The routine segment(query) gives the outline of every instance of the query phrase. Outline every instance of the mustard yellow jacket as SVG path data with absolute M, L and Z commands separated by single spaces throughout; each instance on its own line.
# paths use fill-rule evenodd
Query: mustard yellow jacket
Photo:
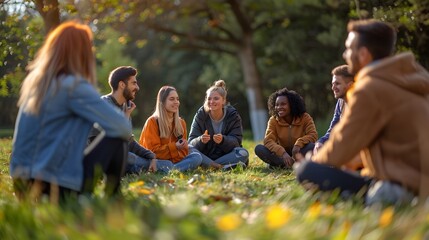
M 273 116 L 269 119 L 263 143 L 270 151 L 281 157 L 286 150 L 290 156 L 292 151 L 293 146 L 296 145 L 302 148 L 302 147 L 311 142 L 314 143 L 318 138 L 316 128 L 314 122 L 312 118 L 308 113 L 304 113 L 302 117 L 294 120 L 291 125 L 283 120 Z

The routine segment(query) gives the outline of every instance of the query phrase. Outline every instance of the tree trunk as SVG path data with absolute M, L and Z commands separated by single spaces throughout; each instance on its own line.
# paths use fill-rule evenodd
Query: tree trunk
M 59 5 L 58 0 L 34 0 L 35 5 L 37 10 L 42 17 L 44 22 L 46 35 L 47 34 L 61 23 L 60 22 Z
M 247 89 L 247 98 L 249 105 L 249 110 L 250 118 L 254 141 L 261 141 L 264 137 L 267 124 L 267 115 L 266 104 L 264 104 L 263 96 L 261 89 L 260 76 L 257 68 L 255 55 L 254 54 L 251 34 L 243 35 L 242 42 L 243 44 L 238 51 L 238 55 L 243 71 L 244 78 Z

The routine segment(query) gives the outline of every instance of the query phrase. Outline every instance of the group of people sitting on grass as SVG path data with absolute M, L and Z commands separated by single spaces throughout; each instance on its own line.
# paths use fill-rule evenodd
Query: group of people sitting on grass
M 132 136 L 131 115 L 136 106 L 133 101 L 139 89 L 136 69 L 128 66 L 119 67 L 110 72 L 109 81 L 112 92 L 100 98 L 96 90 L 95 59 L 92 47 L 92 32 L 87 25 L 73 21 L 62 24 L 50 33 L 33 61 L 28 66 L 28 74 L 23 83 L 18 103 L 19 109 L 14 135 L 10 169 L 16 195 L 21 199 L 46 194 L 56 201 L 83 194 L 91 194 L 99 177 L 96 173 L 101 169 L 105 177 L 105 194 L 110 195 L 118 194 L 121 178 L 124 173 L 161 172 L 193 170 L 197 168 L 228 169 L 238 166 L 249 166 L 249 151 L 242 147 L 243 130 L 241 118 L 237 110 L 227 102 L 227 92 L 224 80 L 218 80 L 207 90 L 203 106 L 197 110 L 188 133 L 185 122 L 179 115 L 180 100 L 177 90 L 171 86 L 162 86 L 158 93 L 154 113 L 146 120 L 138 141 Z M 367 205 L 376 202 L 409 203 L 416 199 L 423 203 L 429 195 L 429 111 L 429 73 L 418 64 L 410 52 L 393 55 L 397 33 L 390 24 L 374 20 L 350 21 L 343 57 L 347 63 L 332 70 L 332 89 L 337 100 L 333 119 L 327 133 L 318 140 L 315 124 L 306 110 L 303 98 L 295 91 L 283 88 L 269 95 L 268 106 L 270 117 L 263 142 L 255 147 L 255 154 L 272 168 L 294 168 L 297 179 L 307 189 L 330 192 L 337 189 L 345 197 L 361 193 Z

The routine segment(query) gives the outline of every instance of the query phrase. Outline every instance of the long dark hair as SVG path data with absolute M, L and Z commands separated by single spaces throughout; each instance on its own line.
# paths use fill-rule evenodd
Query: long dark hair
M 273 93 L 269 96 L 268 103 L 268 108 L 270 116 L 273 116 L 278 117 L 278 115 L 276 111 L 275 110 L 275 104 L 277 97 L 282 96 L 286 96 L 289 102 L 290 110 L 290 114 L 293 120 L 294 119 L 299 118 L 303 116 L 303 115 L 306 111 L 305 103 L 302 97 L 296 92 L 292 90 L 288 90 L 287 88 L 282 88 Z

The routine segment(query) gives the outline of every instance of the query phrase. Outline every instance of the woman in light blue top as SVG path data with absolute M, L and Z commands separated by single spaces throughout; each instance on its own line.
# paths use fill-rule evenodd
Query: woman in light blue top
M 13 179 L 16 196 L 20 198 L 26 198 L 31 191 L 31 196 L 49 195 L 52 201 L 63 200 L 70 195 L 75 195 L 85 192 L 92 192 L 94 185 L 94 170 L 99 166 L 106 175 L 106 194 L 116 193 L 119 189 L 120 178 L 123 172 L 127 149 L 126 141 L 131 135 L 131 125 L 120 112 L 101 99 L 95 88 L 96 81 L 95 74 L 95 59 L 92 49 L 92 34 L 89 27 L 75 22 L 67 22 L 62 24 L 50 33 L 35 59 L 28 67 L 29 72 L 23 83 L 18 103 L 19 111 L 15 128 L 10 166 L 10 173 Z M 97 146 L 92 145 L 85 150 L 89 131 L 95 122 L 105 134 Z

